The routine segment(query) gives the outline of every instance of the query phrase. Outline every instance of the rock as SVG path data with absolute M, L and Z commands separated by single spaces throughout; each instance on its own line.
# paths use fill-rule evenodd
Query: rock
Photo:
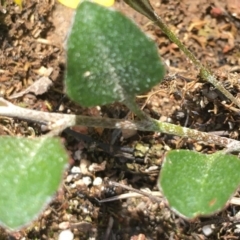
M 213 232 L 213 230 L 210 225 L 206 225 L 204 226 L 203 226 L 202 230 L 203 234 L 207 237 L 211 235 Z
M 73 174 L 77 174 L 81 173 L 80 167 L 73 166 L 71 170 L 72 175 Z
M 102 178 L 98 177 L 96 177 L 93 182 L 93 185 L 96 186 L 97 186 L 101 185 L 103 181 Z
M 59 235 L 58 240 L 73 240 L 74 239 L 74 235 L 71 230 L 63 230 Z

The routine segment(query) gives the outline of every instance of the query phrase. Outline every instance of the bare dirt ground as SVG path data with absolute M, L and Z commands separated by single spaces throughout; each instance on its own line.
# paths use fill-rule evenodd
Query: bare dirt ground
M 62 137 L 72 158 L 70 167 L 65 174 L 63 186 L 52 203 L 33 224 L 16 233 L 9 233 L 2 229 L 0 239 L 58 239 L 59 234 L 65 229 L 70 229 L 74 234 L 74 239 L 131 239 L 135 240 L 160 239 L 240 239 L 240 226 L 230 221 L 228 217 L 239 214 L 239 206 L 229 206 L 222 212 L 208 218 L 202 218 L 189 222 L 175 215 L 163 202 L 155 203 L 146 197 L 132 198 L 100 204 L 98 200 L 119 195 L 129 191 L 108 185 L 108 179 L 138 189 L 149 189 L 157 192 L 157 179 L 163 156 L 168 149 L 186 148 L 210 154 L 218 149 L 215 145 L 203 145 L 191 140 L 163 134 L 147 133 L 138 132 L 129 137 L 127 133 L 103 129 L 90 129 L 82 127 L 63 132 Z M 13 94 L 25 89 L 42 76 L 48 76 L 54 83 L 44 94 L 36 95 L 29 93 L 11 100 L 14 104 L 43 111 L 71 112 L 95 116 L 101 115 L 110 117 L 123 118 L 128 114 L 128 110 L 120 104 L 88 109 L 82 108 L 71 103 L 64 94 L 63 80 L 65 67 L 64 44 L 73 12 L 53 0 L 43 1 L 24 1 L 23 10 L 11 2 L 0 8 L 0 44 L 0 94 L 7 99 Z M 227 99 L 209 84 L 204 82 L 198 77 L 198 73 L 175 45 L 169 41 L 153 23 L 127 6 L 120 0 L 114 6 L 132 19 L 155 41 L 159 48 L 159 52 L 166 64 L 167 74 L 163 82 L 146 95 L 138 96 L 138 104 L 154 118 L 209 132 L 226 135 L 232 138 L 239 139 L 239 117 L 234 111 Z M 239 92 L 238 76 L 233 73 L 240 73 L 240 2 L 236 0 L 151 0 L 152 5 L 159 15 L 168 23 L 171 28 L 205 65 L 209 66 L 230 91 L 237 97 Z M 37 136 L 42 134 L 40 127 L 36 124 L 0 117 L 0 135 Z M 204 235 L 203 229 L 205 225 L 211 226 L 213 232 L 208 236 Z M 108 152 L 104 149 L 112 144 L 119 148 L 114 152 Z M 89 167 L 95 168 L 94 173 L 89 171 Z M 134 118 L 130 113 L 128 118 Z

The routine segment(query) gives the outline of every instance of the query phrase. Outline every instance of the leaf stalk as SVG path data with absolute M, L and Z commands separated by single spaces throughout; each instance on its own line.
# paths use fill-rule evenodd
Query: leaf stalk
M 172 42 L 176 44 L 179 48 L 192 62 L 195 66 L 200 72 L 200 76 L 206 81 L 210 83 L 221 92 L 230 100 L 237 106 L 240 108 L 240 102 L 226 89 L 224 87 L 210 71 L 210 70 L 203 65 L 195 56 L 180 40 L 170 29 L 168 26 L 160 16 L 156 13 L 148 0 L 124 0 L 128 5 L 140 13 L 144 15 L 156 24 L 161 30 Z

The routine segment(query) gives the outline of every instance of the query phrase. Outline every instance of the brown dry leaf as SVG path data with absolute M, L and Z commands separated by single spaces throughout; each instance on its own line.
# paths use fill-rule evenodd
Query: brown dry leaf
M 26 89 L 9 97 L 9 99 L 12 99 L 21 97 L 26 94 L 30 92 L 34 93 L 36 95 L 40 95 L 46 92 L 52 84 L 52 82 L 49 78 L 44 76 L 45 77 L 42 77 L 36 81 L 30 86 Z

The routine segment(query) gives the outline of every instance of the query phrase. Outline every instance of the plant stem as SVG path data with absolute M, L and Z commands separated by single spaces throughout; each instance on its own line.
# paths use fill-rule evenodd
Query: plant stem
M 134 113 L 140 120 L 148 120 L 149 118 L 150 117 L 146 114 L 145 113 L 144 111 L 140 109 L 135 100 L 131 98 L 129 98 L 126 100 L 122 102 L 128 107 L 130 111 Z
M 236 150 L 240 149 L 240 142 L 232 139 L 202 132 L 184 127 L 168 123 L 158 121 L 151 118 L 146 119 L 141 121 L 131 121 L 119 119 L 101 118 L 78 115 L 69 114 L 53 113 L 44 112 L 28 109 L 23 108 L 16 106 L 2 98 L 0 98 L 0 116 L 14 117 L 15 118 L 47 124 L 52 129 L 56 129 L 59 125 L 61 129 L 77 125 L 82 125 L 90 127 L 98 127 L 114 129 L 133 129 L 143 131 L 147 131 L 160 132 L 177 136 L 190 138 L 194 140 L 202 142 L 206 144 L 214 144 L 222 146 L 228 148 L 228 146 L 233 146 Z
M 175 43 L 193 63 L 198 69 L 200 72 L 200 76 L 205 80 L 210 83 L 226 96 L 231 101 L 240 108 L 240 102 L 226 89 L 224 87 L 209 70 L 203 65 L 202 64 L 195 56 L 179 39 L 168 27 L 161 18 L 161 17 L 157 15 L 157 21 L 156 23 L 160 28 L 168 37 L 171 41 Z
M 149 18 L 152 21 L 160 28 L 163 33 L 167 35 L 167 37 L 181 49 L 186 56 L 190 59 L 200 72 L 200 76 L 205 80 L 212 84 L 230 100 L 237 106 L 240 108 L 240 102 L 226 89 L 224 87 L 217 79 L 195 56 L 180 40 L 170 29 L 167 25 L 162 19 L 153 9 L 149 1 L 147 0 L 124 0 L 126 3 L 137 11 Z

